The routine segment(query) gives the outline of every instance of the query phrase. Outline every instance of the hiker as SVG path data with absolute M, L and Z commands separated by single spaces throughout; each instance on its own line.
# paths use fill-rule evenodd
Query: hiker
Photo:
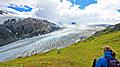
M 112 51 L 111 47 L 107 46 L 106 47 L 105 46 L 103 50 L 104 56 L 100 57 L 97 61 L 95 66 L 98 67 L 108 67 L 108 63 L 107 58 L 108 60 L 113 59 L 112 54 L 113 51 Z

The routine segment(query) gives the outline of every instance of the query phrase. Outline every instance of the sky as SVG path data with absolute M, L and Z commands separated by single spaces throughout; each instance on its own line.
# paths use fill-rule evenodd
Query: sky
M 15 10 L 21 12 L 29 12 L 33 9 L 32 8 L 26 5 L 21 5 L 19 6 L 15 4 L 11 4 L 7 6 L 7 7 Z
M 101 23 L 102 25 L 102 23 L 107 24 L 115 24 L 120 22 L 120 0 L 18 0 L 20 1 L 14 0 L 0 0 L 0 9 L 5 10 L 3 11 L 7 11 L 14 14 L 18 16 L 25 17 L 39 17 L 47 19 L 56 23 L 67 23 L 76 22 L 80 24 L 90 24 L 94 23 L 97 24 Z
M 68 0 L 74 5 L 79 5 L 80 10 L 81 9 L 85 9 L 85 7 L 91 4 L 97 3 L 97 1 L 95 0 Z M 61 2 L 62 2 L 62 1 L 61 0 Z

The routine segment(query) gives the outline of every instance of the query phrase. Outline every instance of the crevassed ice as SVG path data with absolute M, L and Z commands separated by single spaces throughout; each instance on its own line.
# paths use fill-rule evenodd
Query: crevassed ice
M 37 36 L 30 38 L 28 38 L 14 42 L 10 44 L 0 47 L 0 60 L 1 62 L 6 61 L 12 59 L 14 59 L 18 57 L 31 56 L 33 54 L 41 53 L 42 52 L 46 52 L 52 49 L 58 48 L 57 49 L 66 47 L 80 40 L 80 37 L 84 36 L 87 37 L 92 35 L 95 31 L 80 30 L 76 29 L 64 29 L 62 30 L 56 31 L 49 34 Z

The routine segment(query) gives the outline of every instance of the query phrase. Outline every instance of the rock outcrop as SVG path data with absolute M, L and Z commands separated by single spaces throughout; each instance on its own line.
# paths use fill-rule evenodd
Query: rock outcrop
M 3 25 L 0 25 L 0 46 L 2 46 L 9 43 L 17 40 L 31 37 L 41 35 L 47 34 L 56 30 L 60 29 L 61 28 L 57 26 L 53 23 L 46 21 L 48 20 L 44 20 L 33 18 L 26 18 L 24 19 L 9 19 L 5 21 Z
M 10 43 L 14 41 L 16 41 L 17 37 L 16 39 L 16 35 L 15 35 L 3 25 L 0 25 L 0 46 L 2 46 L 6 44 Z

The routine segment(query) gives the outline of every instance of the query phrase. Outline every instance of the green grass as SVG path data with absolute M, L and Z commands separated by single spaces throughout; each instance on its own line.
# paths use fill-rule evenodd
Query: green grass
M 89 38 L 86 40 L 85 41 L 76 43 L 68 47 L 61 49 L 57 50 L 59 49 L 54 49 L 48 52 L 35 55 L 29 57 L 19 58 L 5 62 L 0 63 L 0 67 L 90 67 L 92 66 L 92 62 L 94 58 L 97 58 L 101 56 L 102 54 L 102 47 L 105 46 L 111 46 L 117 54 L 117 58 L 120 59 L 120 31 L 116 32 L 115 32 L 102 35 L 95 37 L 94 36 L 90 38 Z

